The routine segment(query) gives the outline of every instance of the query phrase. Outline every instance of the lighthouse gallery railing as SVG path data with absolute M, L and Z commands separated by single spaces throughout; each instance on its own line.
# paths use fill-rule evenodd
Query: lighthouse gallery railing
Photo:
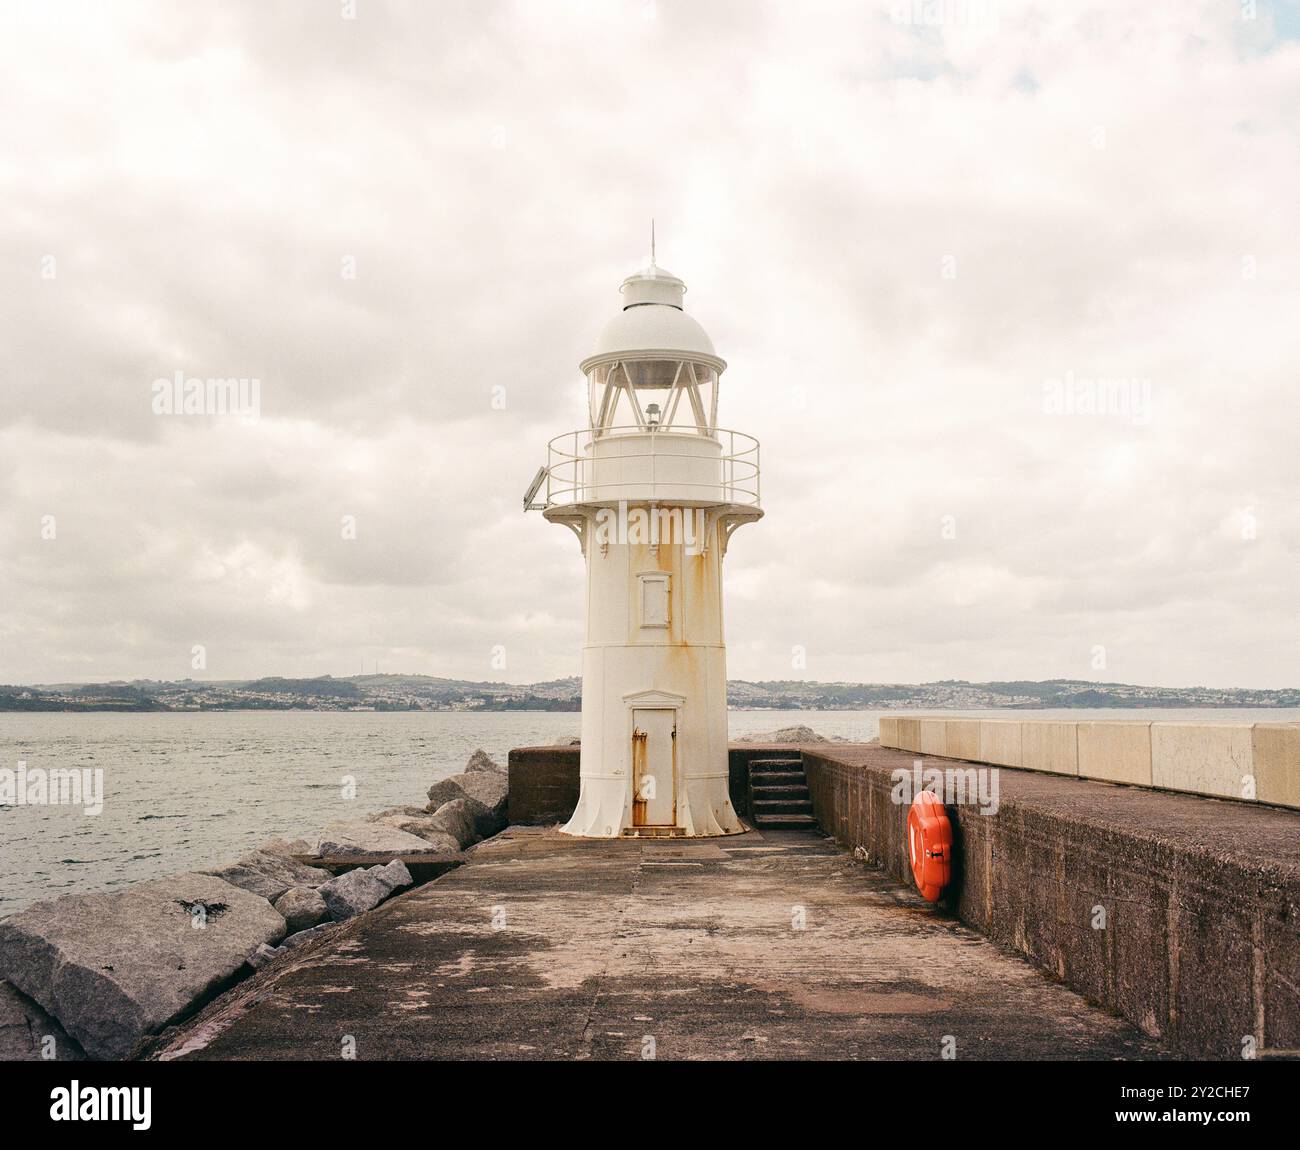
M 623 426 L 599 429 L 582 429 L 562 434 L 549 441 L 544 489 L 546 507 L 617 501 L 630 489 L 660 483 L 680 498 L 758 507 L 760 502 L 759 442 L 752 436 L 729 429 L 716 428 L 710 436 L 674 428 L 651 429 L 642 426 Z M 625 462 L 640 464 L 634 477 L 621 474 L 607 481 L 600 472 Z M 717 445 L 717 454 L 701 453 L 698 447 Z M 685 478 L 698 475 L 707 470 L 707 478 Z

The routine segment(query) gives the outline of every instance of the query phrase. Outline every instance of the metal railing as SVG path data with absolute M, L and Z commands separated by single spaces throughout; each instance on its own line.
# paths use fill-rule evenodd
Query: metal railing
M 574 430 L 555 437 L 548 445 L 548 459 L 533 495 L 545 492 L 542 501 L 526 500 L 526 508 L 546 508 L 584 503 L 612 502 L 625 497 L 626 490 L 660 483 L 672 493 L 672 498 L 731 503 L 755 508 L 761 505 L 759 443 L 754 437 L 729 429 L 714 429 L 711 436 L 677 429 L 649 429 L 632 425 L 611 428 Z M 597 483 L 597 472 L 604 467 L 612 471 L 620 462 L 649 460 L 649 467 L 633 478 L 622 476 Z M 717 468 L 717 477 L 705 480 L 681 478 L 685 465 L 675 462 L 660 468 L 659 462 L 686 460 L 702 469 Z M 598 454 L 593 449 L 595 445 L 626 447 L 632 436 L 650 444 L 649 450 Z M 716 443 L 721 451 L 716 455 L 673 449 L 679 444 Z

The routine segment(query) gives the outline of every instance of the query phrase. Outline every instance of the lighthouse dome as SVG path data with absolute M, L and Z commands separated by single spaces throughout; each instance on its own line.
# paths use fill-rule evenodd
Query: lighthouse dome
M 621 286 L 623 309 L 608 322 L 598 338 L 593 354 L 581 364 L 583 372 L 599 361 L 626 356 L 638 358 L 650 355 L 678 356 L 710 364 L 720 371 L 726 366 L 717 355 L 711 340 L 701 325 L 683 310 L 682 301 L 686 289 L 683 281 L 651 262 L 648 266 L 626 278 Z

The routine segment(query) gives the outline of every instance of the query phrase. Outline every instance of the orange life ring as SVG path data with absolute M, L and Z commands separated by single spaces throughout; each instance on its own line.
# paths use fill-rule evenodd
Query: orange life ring
M 951 825 L 943 805 L 933 792 L 924 790 L 916 795 L 908 815 L 908 835 L 909 855 L 914 878 L 922 896 L 928 901 L 937 902 L 950 880 L 953 838 Z

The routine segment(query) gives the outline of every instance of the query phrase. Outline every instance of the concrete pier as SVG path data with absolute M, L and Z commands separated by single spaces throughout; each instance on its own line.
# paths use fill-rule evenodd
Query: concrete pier
M 943 901 L 963 922 L 1034 962 L 1093 1000 L 1115 1010 L 1170 1049 L 1191 1057 L 1231 1060 L 1293 1056 L 1300 1043 L 1300 914 L 1300 811 L 1013 769 L 1002 769 L 996 811 L 967 802 L 947 805 L 955 836 L 956 873 Z M 848 848 L 863 848 L 890 875 L 908 884 L 907 807 L 895 802 L 895 772 L 913 767 L 917 756 L 878 746 L 820 746 L 805 748 L 803 756 L 818 824 Z M 924 767 L 970 778 L 991 769 L 960 760 L 924 757 Z
M 813 831 L 771 831 L 711 840 L 578 840 L 548 828 L 515 828 L 469 851 L 465 865 L 356 919 L 327 939 L 279 960 L 153 1044 L 150 1056 L 165 1059 L 337 1059 L 353 1047 L 357 1059 L 938 1059 L 949 1049 L 957 1059 L 1099 1059 L 1160 1057 L 1160 1048 L 1125 1023 L 921 900 L 913 892 Z
M 1300 811 L 1014 768 L 998 769 L 996 803 L 948 799 L 957 845 L 953 881 L 937 907 L 918 898 L 907 865 L 907 806 L 894 794 L 899 773 L 913 774 L 916 754 L 879 746 L 823 743 L 802 747 L 731 746 L 730 791 L 735 808 L 748 818 L 749 760 L 779 753 L 797 758 L 806 777 L 817 830 L 752 832 L 725 839 L 574 839 L 556 831 L 578 797 L 578 748 L 520 748 L 510 753 L 510 830 L 466 853 L 464 865 L 278 960 L 150 1047 L 161 1058 L 335 1058 L 351 1047 L 361 1059 L 568 1058 L 931 1058 L 1051 1059 L 1287 1057 L 1300 1037 L 1300 999 L 1295 980 L 1300 882 Z M 978 763 L 927 755 L 925 767 L 991 783 Z

